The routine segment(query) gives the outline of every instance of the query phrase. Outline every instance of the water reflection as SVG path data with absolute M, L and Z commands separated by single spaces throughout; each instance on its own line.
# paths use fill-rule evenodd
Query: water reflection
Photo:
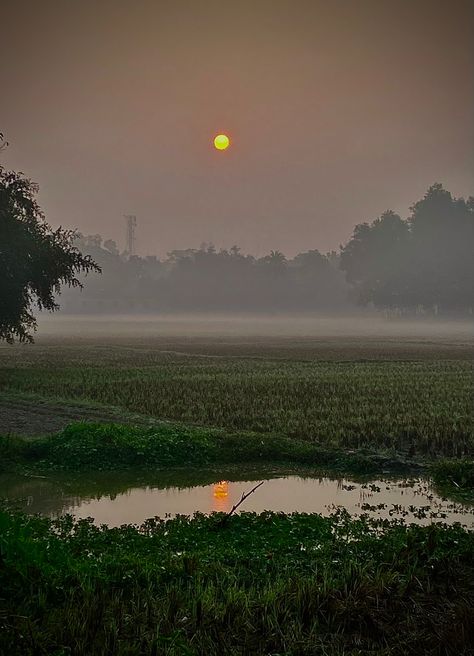
M 218 512 L 230 512 L 231 506 L 229 496 L 229 481 L 220 481 L 213 485 L 213 499 L 212 510 Z
M 5 497 L 10 504 L 28 512 L 37 512 L 53 517 L 68 512 L 78 518 L 93 517 L 96 522 L 116 526 L 126 523 L 140 523 L 152 516 L 168 517 L 178 514 L 191 515 L 195 512 L 227 512 L 263 477 L 261 472 L 240 473 L 241 480 L 232 481 L 208 472 L 188 472 L 187 476 L 182 472 L 156 472 L 151 479 L 140 473 L 130 480 L 130 474 L 98 473 L 88 480 L 82 476 L 75 479 L 53 476 L 48 477 L 0 476 L 0 497 Z M 472 506 L 452 502 L 439 496 L 426 479 L 377 480 L 363 483 L 341 478 L 315 477 L 291 475 L 285 472 L 271 471 L 262 486 L 247 498 L 239 510 L 260 512 L 267 510 L 286 512 L 315 512 L 327 515 L 337 507 L 344 507 L 353 515 L 368 514 L 372 516 L 425 524 L 439 521 L 449 523 L 459 522 L 474 529 L 474 512 Z

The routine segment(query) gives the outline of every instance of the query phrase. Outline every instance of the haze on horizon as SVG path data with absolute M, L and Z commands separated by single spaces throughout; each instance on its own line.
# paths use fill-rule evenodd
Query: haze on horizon
M 138 215 L 137 253 L 158 255 L 212 241 L 217 247 L 241 246 L 244 251 L 260 254 L 274 248 L 290 255 L 311 248 L 327 251 L 348 240 L 356 223 L 375 218 L 389 207 L 406 217 L 409 207 L 437 180 L 457 196 L 470 196 L 474 174 L 474 48 L 472 38 L 474 5 L 466 0 L 448 2 L 367 0 L 352 3 L 312 1 L 207 2 L 113 1 L 71 3 L 60 0 L 26 1 L 1 7 L 0 127 L 11 144 L 1 160 L 5 167 L 22 171 L 40 184 L 40 201 L 51 224 L 104 235 L 124 247 L 124 213 Z M 220 131 L 230 134 L 233 146 L 223 154 L 212 149 L 212 138 Z

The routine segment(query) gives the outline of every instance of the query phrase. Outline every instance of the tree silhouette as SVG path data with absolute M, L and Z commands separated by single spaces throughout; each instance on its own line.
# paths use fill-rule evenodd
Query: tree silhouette
M 430 187 L 424 197 L 412 206 L 409 218 L 404 221 L 390 210 L 370 224 L 366 223 L 357 225 L 351 238 L 341 251 L 341 267 L 346 273 L 347 281 L 357 289 L 359 301 L 363 304 L 372 302 L 379 307 L 413 308 L 421 305 L 438 309 L 465 309 L 473 306 L 474 260 L 472 256 L 474 240 L 474 204 L 472 199 L 456 199 L 438 183 Z
M 55 294 L 59 293 L 63 284 L 75 287 L 82 286 L 75 274 L 79 272 L 99 271 L 100 269 L 90 256 L 83 256 L 73 244 L 76 232 L 60 228 L 53 230 L 47 223 L 35 199 L 38 187 L 19 173 L 5 171 L 0 166 L 0 338 L 11 343 L 16 337 L 20 341 L 32 341 L 32 333 L 36 328 L 36 321 L 31 309 L 34 304 L 40 309 L 54 311 L 59 307 L 55 299 Z
M 410 226 L 412 240 L 411 257 L 412 289 L 417 301 L 425 304 L 448 308 L 457 308 L 474 305 L 474 214 L 473 199 L 456 199 L 440 184 L 434 184 L 428 190 L 423 199 L 413 205 L 408 222 Z

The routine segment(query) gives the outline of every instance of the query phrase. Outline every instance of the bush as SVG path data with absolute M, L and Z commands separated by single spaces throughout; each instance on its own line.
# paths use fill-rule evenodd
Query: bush
M 474 460 L 460 459 L 458 460 L 444 460 L 434 464 L 431 469 L 432 475 L 435 482 L 440 485 L 447 485 L 457 487 L 466 490 L 474 490 Z

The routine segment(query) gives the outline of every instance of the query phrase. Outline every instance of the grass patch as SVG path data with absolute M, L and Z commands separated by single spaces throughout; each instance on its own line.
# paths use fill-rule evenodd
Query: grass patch
M 433 464 L 431 470 L 434 481 L 439 484 L 448 483 L 463 489 L 470 490 L 474 490 L 474 460 L 461 459 L 459 460 L 443 460 Z
M 326 519 L 318 515 L 244 514 L 232 517 L 223 528 L 217 515 L 147 521 L 142 527 L 99 528 L 84 520 L 75 523 L 69 515 L 56 521 L 0 511 L 0 653 L 23 656 L 41 653 L 96 656 L 105 654 L 232 655 L 285 654 L 289 656 L 317 654 L 351 655 L 470 654 L 474 643 L 474 535 L 456 526 L 403 526 L 396 522 L 352 519 L 342 511 Z
M 444 460 L 434 463 L 430 466 L 430 471 L 432 478 L 439 490 L 447 496 L 460 501 L 471 501 L 474 497 L 474 460 L 466 459 L 459 459 L 457 460 Z
M 406 471 L 414 468 L 415 464 L 391 455 L 385 455 L 362 450 L 356 453 L 347 453 L 306 442 L 283 437 L 254 434 L 228 434 L 219 430 L 165 423 L 149 427 L 127 426 L 112 424 L 77 423 L 69 426 L 57 434 L 32 440 L 18 437 L 0 436 L 0 460 L 3 471 L 9 471 L 21 468 L 34 468 L 38 470 L 87 471 L 116 470 L 138 468 L 149 469 L 177 467 L 197 467 L 246 463 L 281 463 L 314 467 L 321 469 L 328 468 L 342 472 L 373 473 L 383 470 Z

